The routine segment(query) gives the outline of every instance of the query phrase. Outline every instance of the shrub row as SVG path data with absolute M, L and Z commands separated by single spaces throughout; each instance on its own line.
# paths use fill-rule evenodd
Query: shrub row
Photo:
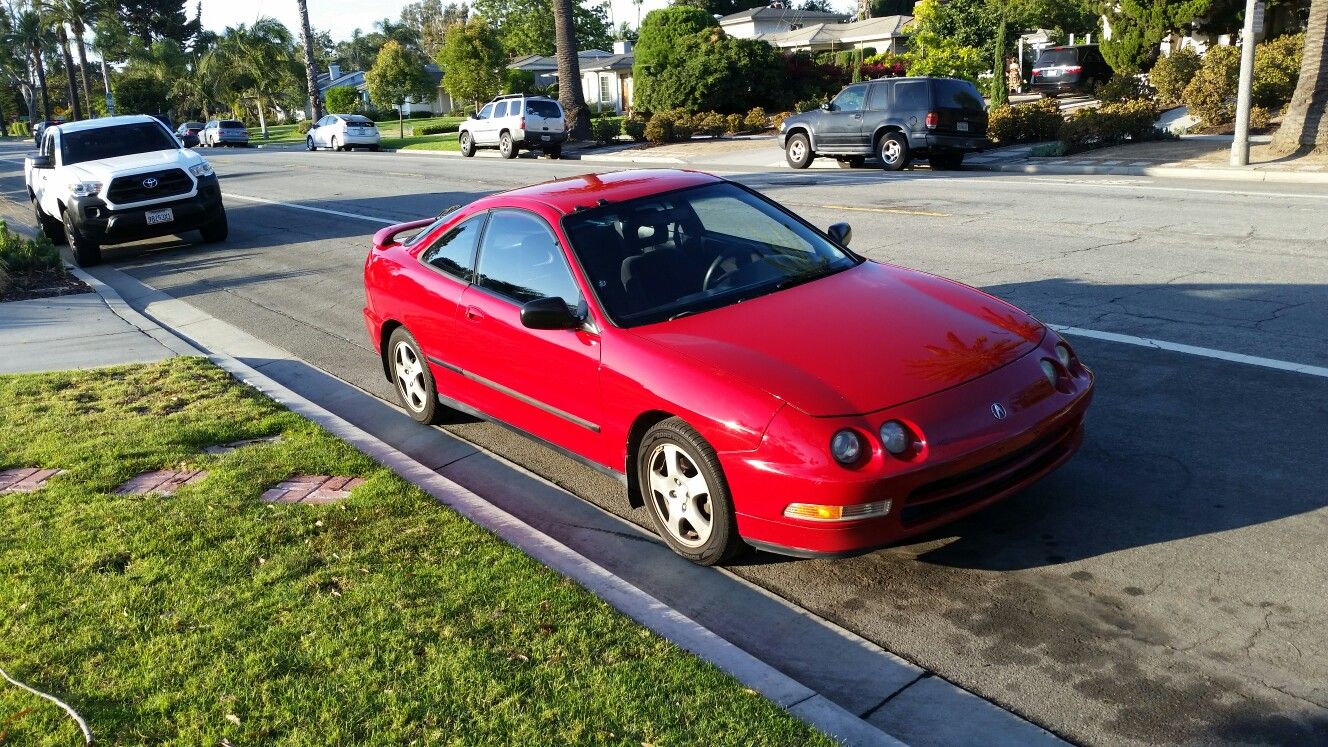
M 8 134 L 15 137 L 26 138 L 31 137 L 32 133 L 28 123 L 24 122 L 16 121 L 11 123 L 8 128 Z
M 1159 101 L 1166 104 L 1181 102 L 1208 127 L 1220 126 L 1234 121 L 1240 69 L 1240 48 L 1220 45 L 1209 50 L 1201 59 L 1191 51 L 1182 50 L 1158 62 L 1150 76 L 1158 92 Z M 1290 102 L 1298 79 L 1304 43 L 1304 34 L 1281 36 L 1256 46 L 1253 77 L 1252 102 L 1257 111 L 1251 116 L 1255 119 L 1267 120 L 1274 112 L 1279 112 Z
M 0 220 L 0 294 L 8 289 L 11 274 L 31 271 L 50 270 L 62 271 L 64 266 L 61 261 L 58 249 L 43 235 L 39 234 L 36 239 L 29 239 L 11 230 L 4 220 Z
M 1160 135 L 1154 125 L 1160 113 L 1155 104 L 1147 100 L 1136 100 L 1122 103 L 1107 104 L 1097 109 L 1082 109 L 1075 112 L 1060 128 L 1059 140 L 1072 150 L 1081 150 L 1117 144 L 1125 140 L 1140 141 L 1155 139 Z
M 727 134 L 737 134 L 762 130 L 771 126 L 771 118 L 762 107 L 754 107 L 744 115 L 711 112 L 689 113 L 682 110 L 672 110 L 654 113 L 648 120 L 639 120 L 639 125 L 624 124 L 624 133 L 636 140 L 644 140 L 654 143 L 685 141 L 697 133 L 717 137 Z
M 1056 139 L 1065 121 L 1057 103 L 1054 99 L 1041 99 L 1030 104 L 1015 106 L 1006 104 L 992 107 L 989 113 L 988 137 L 1002 145 L 1025 142 L 1036 142 Z
M 412 133 L 417 136 L 428 135 L 437 135 L 457 132 L 459 128 L 459 123 L 443 123 L 413 128 Z

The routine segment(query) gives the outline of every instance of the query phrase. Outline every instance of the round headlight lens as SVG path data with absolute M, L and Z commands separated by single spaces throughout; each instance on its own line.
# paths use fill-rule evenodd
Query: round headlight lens
M 834 434 L 831 443 L 831 452 L 836 461 L 844 465 L 852 464 L 860 458 L 863 452 L 862 440 L 855 431 L 845 429 Z
M 1068 346 L 1062 343 L 1058 343 L 1055 347 L 1055 351 L 1058 359 L 1062 366 L 1068 369 L 1070 367 L 1071 359 L 1071 354 Z
M 880 435 L 883 445 L 888 452 L 894 455 L 904 454 L 910 446 L 910 435 L 908 430 L 901 422 L 891 420 L 883 424 L 880 429 Z
M 1056 386 L 1059 376 L 1055 364 L 1046 358 L 1041 361 L 1041 368 L 1048 382 L 1054 387 Z

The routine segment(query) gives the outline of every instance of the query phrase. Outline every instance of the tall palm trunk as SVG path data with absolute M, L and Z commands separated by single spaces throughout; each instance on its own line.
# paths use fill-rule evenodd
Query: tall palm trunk
M 72 117 L 74 121 L 83 119 L 78 89 L 74 73 L 73 58 L 70 51 L 69 40 L 65 25 L 61 22 L 57 24 L 57 41 L 63 57 L 69 97 L 72 111 Z
M 72 24 L 79 63 L 79 70 L 85 104 L 87 108 L 89 117 L 93 116 L 94 110 L 89 78 L 87 71 L 88 67 L 84 35 L 86 30 L 82 21 L 76 19 Z
M 1299 81 L 1281 126 L 1274 136 L 1271 147 L 1274 151 L 1284 154 L 1315 147 L 1328 150 L 1328 42 L 1328 0 L 1311 0 Z
M 44 63 L 41 56 L 40 46 L 34 45 L 30 47 L 29 51 L 34 61 L 34 67 L 37 77 L 37 81 L 42 107 L 42 120 L 50 120 L 52 116 L 49 100 Z
M 588 140 L 590 133 L 589 113 L 582 90 L 577 43 L 575 35 L 572 0 L 552 0 L 555 24 L 559 99 L 567 117 L 566 128 L 570 140 Z
M 313 49 L 314 40 L 311 27 L 307 5 L 307 0 L 297 0 L 301 19 L 307 90 L 311 114 L 310 119 L 317 121 L 323 117 L 322 105 L 317 86 L 317 72 Z

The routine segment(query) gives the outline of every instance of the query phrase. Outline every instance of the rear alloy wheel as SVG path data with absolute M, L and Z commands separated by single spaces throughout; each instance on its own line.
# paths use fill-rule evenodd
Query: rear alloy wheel
M 878 144 L 878 155 L 887 171 L 900 171 L 909 164 L 909 147 L 906 139 L 902 133 L 892 131 L 884 134 Z
M 330 142 L 331 149 L 336 153 L 344 149 L 338 145 L 338 142 L 334 135 Z
M 961 168 L 964 157 L 964 153 L 945 153 L 943 154 L 934 154 L 929 157 L 929 164 L 933 170 L 956 170 Z
M 462 131 L 459 136 L 459 145 L 462 156 L 467 157 L 471 157 L 475 155 L 476 150 L 472 135 L 466 131 Z
M 439 411 L 434 380 L 426 359 L 413 337 L 404 327 L 398 327 L 389 338 L 387 354 L 390 372 L 399 397 L 408 414 L 417 421 L 426 424 L 434 424 L 438 422 Z
M 516 157 L 518 148 L 509 133 L 503 133 L 500 140 L 500 153 L 504 159 L 511 159 Z
M 225 241 L 228 236 L 228 221 L 223 207 L 219 217 L 207 225 L 199 229 L 202 240 L 206 243 L 219 243 Z
M 719 462 L 713 450 L 697 432 L 680 419 L 671 418 L 657 424 L 647 432 L 638 450 L 637 469 L 640 489 L 657 531 L 673 551 L 695 563 L 709 566 L 731 559 L 744 546 L 737 533 L 733 505 Z
M 42 233 L 56 246 L 64 245 L 67 241 L 67 237 L 63 224 L 58 220 L 46 215 L 35 199 L 33 205 L 38 226 Z
M 814 158 L 808 137 L 804 134 L 798 133 L 789 137 L 786 146 L 786 160 L 790 167 L 797 169 L 804 169 L 808 167 Z
M 64 231 L 68 238 L 69 245 L 73 252 L 76 264 L 80 267 L 88 267 L 100 264 L 102 260 L 101 246 L 85 238 L 79 233 L 68 209 L 63 214 Z

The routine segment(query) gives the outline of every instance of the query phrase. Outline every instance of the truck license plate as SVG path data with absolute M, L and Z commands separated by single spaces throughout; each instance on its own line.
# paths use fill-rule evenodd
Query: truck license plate
M 145 211 L 147 225 L 155 225 L 172 222 L 173 220 L 173 211 L 169 208 L 163 209 Z
M 958 122 L 956 125 L 957 130 L 962 132 L 966 132 L 969 130 L 969 126 L 967 122 Z

